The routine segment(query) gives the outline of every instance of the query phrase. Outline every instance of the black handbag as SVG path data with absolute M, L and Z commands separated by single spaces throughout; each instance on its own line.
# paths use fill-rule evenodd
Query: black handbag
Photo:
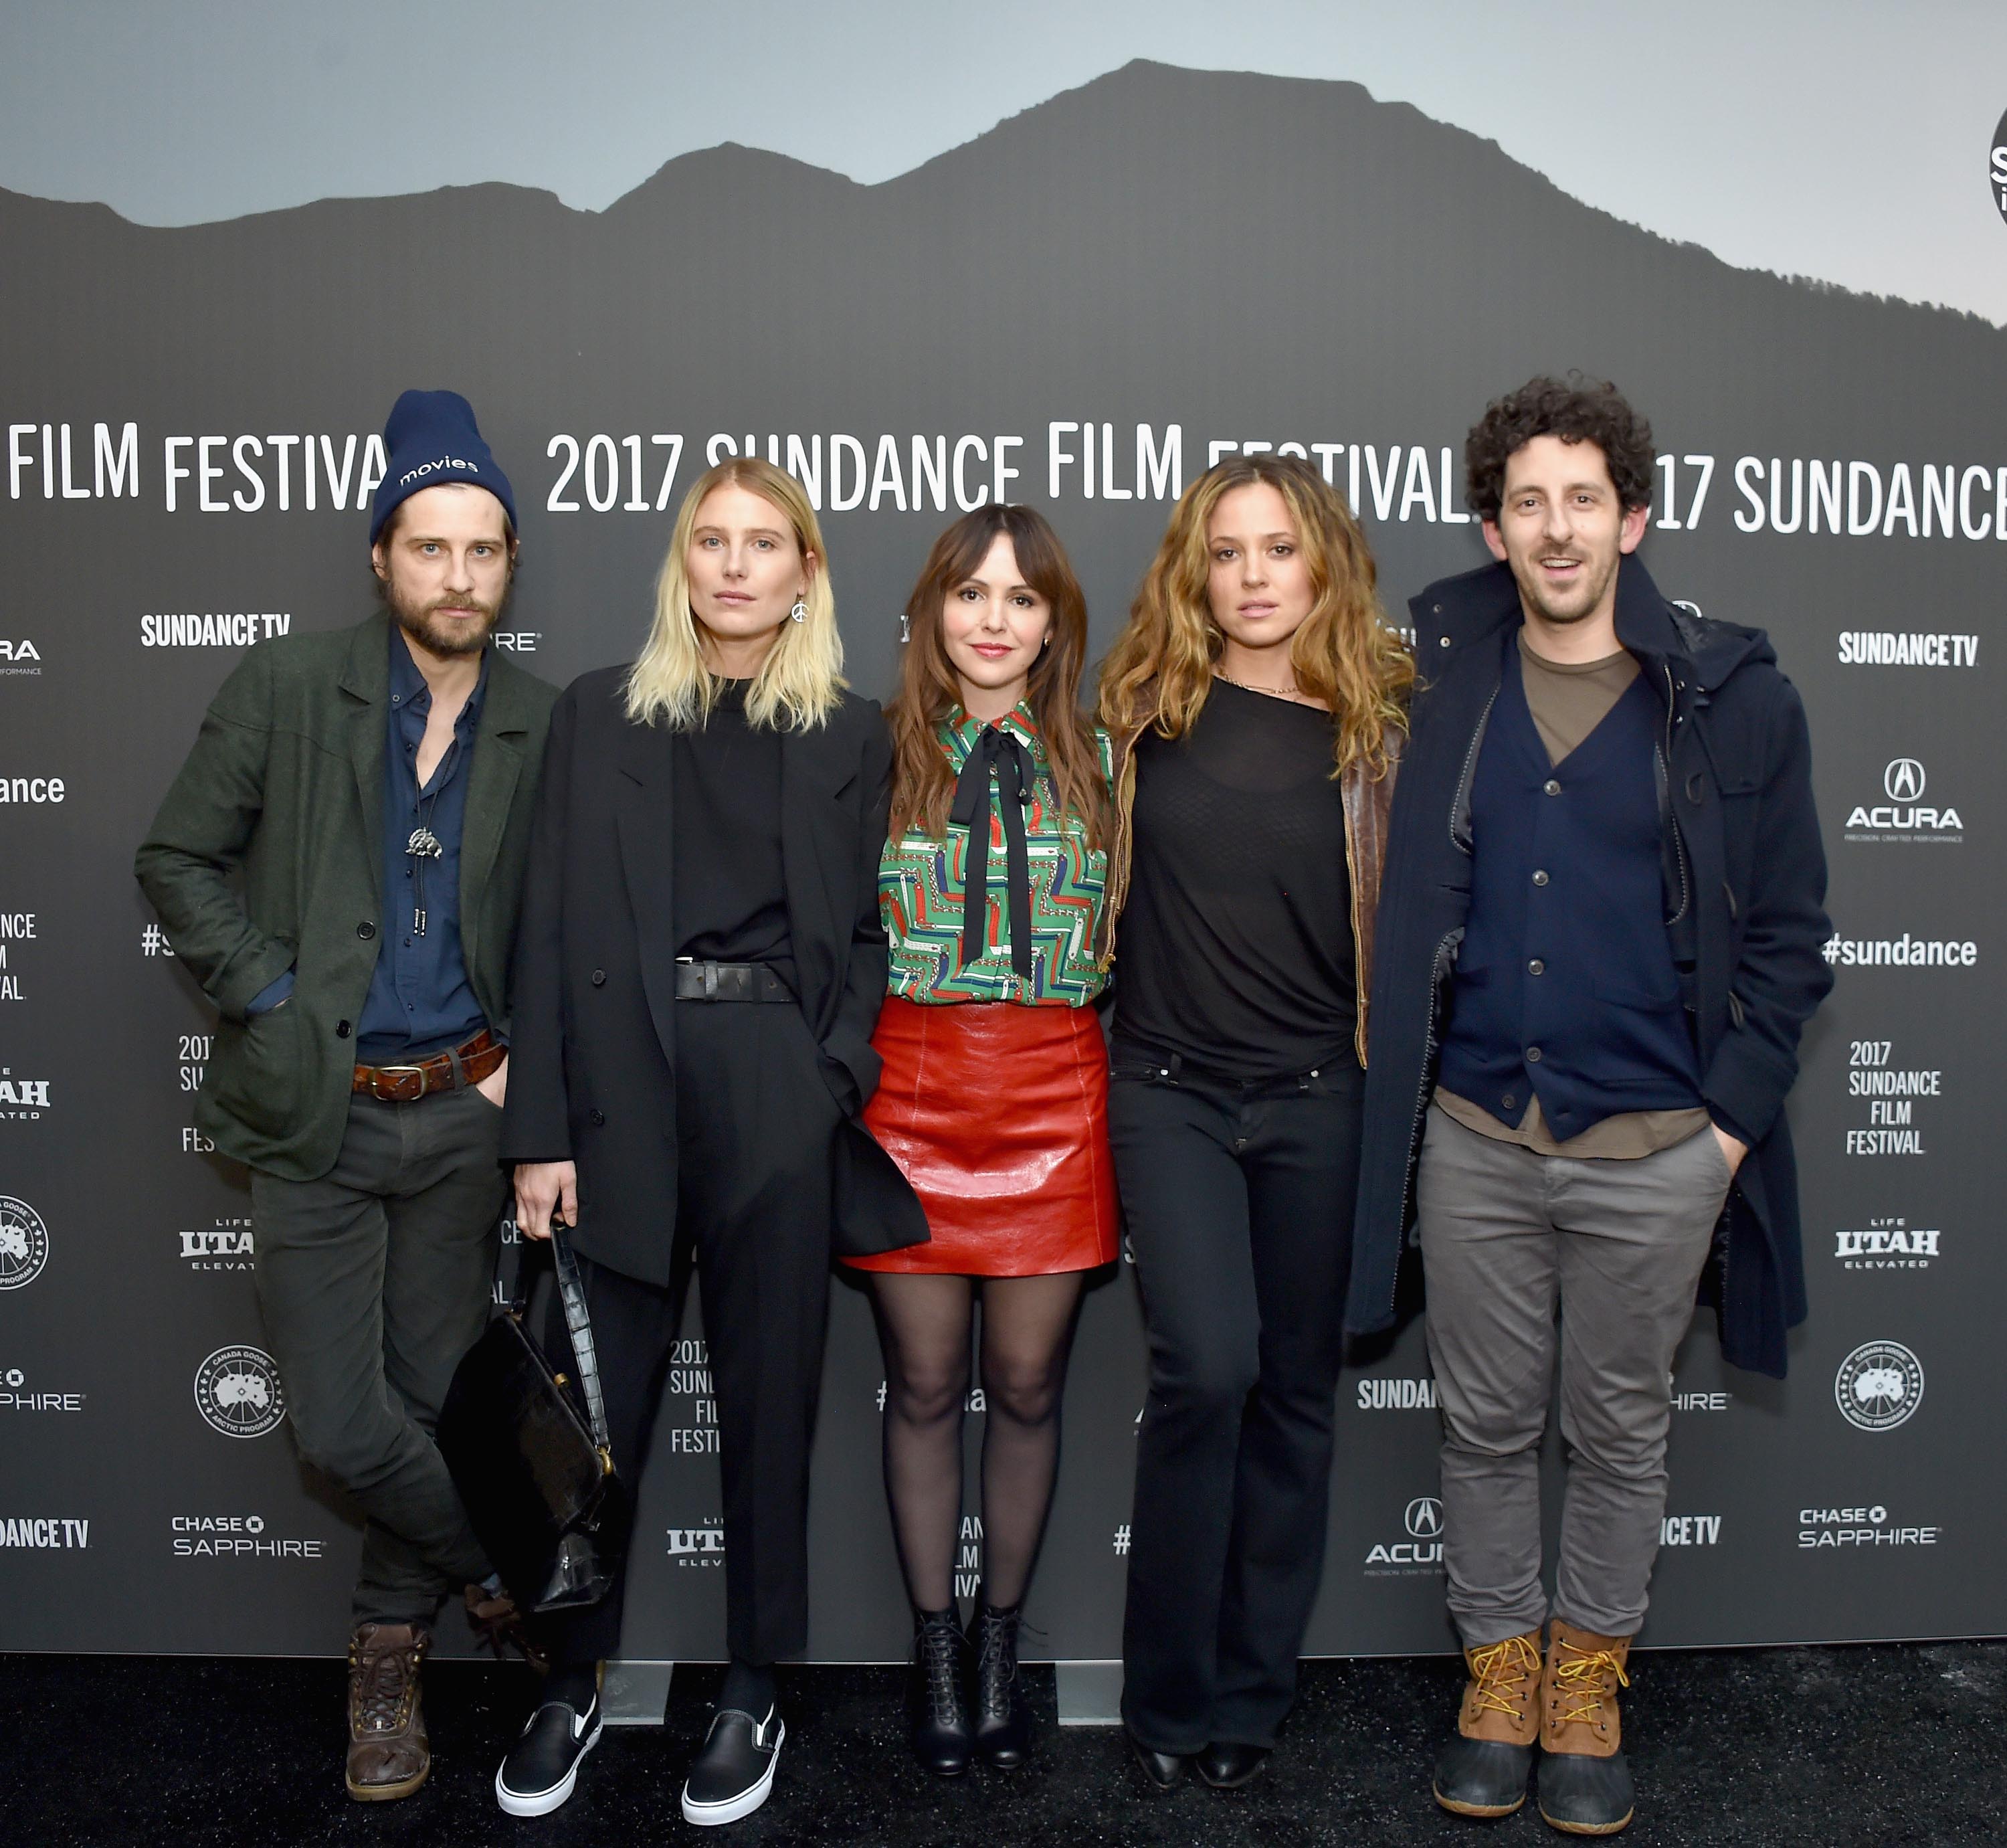
M 526 1246 L 510 1300 L 458 1365 L 439 1419 L 436 1437 L 474 1532 L 519 1610 L 547 1613 L 594 1605 L 609 1591 L 626 1545 L 629 1508 L 626 1487 L 615 1470 L 584 1293 L 565 1228 L 554 1218 L 548 1242 L 586 1416 L 582 1418 L 565 1370 L 555 1367 L 524 1327 L 531 1266 Z

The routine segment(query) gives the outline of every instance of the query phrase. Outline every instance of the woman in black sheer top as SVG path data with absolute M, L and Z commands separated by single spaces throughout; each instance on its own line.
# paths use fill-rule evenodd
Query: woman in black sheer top
M 1151 1384 L 1139 1437 L 1125 1639 L 1124 1720 L 1145 1776 L 1168 1788 L 1191 1765 L 1216 1788 L 1243 1785 L 1259 1772 L 1294 1697 L 1297 1656 L 1321 1574 L 1358 1155 L 1374 908 L 1412 664 L 1380 617 L 1372 559 L 1344 499 L 1306 461 L 1262 453 L 1222 462 L 1183 496 L 1101 678 L 1100 718 L 1116 742 L 1119 813 L 1106 918 L 1120 917 L 1110 1134 L 1149 1335 Z

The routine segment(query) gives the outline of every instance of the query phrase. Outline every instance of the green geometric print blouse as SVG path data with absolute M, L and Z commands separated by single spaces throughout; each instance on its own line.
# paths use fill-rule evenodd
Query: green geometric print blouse
M 995 724 L 1028 749 L 1035 769 L 1032 802 L 1024 809 L 1033 952 L 1028 981 L 1014 972 L 1007 898 L 1006 841 L 996 779 L 989 784 L 986 939 L 980 956 L 964 959 L 964 927 L 970 829 L 950 822 L 944 839 L 912 829 L 886 844 L 880 875 L 880 911 L 890 942 L 889 993 L 920 1003 L 1003 1001 L 1025 1005 L 1083 1006 L 1093 1001 L 1106 984 L 1093 949 L 1106 882 L 1107 855 L 1087 846 L 1077 819 L 1061 810 L 1045 747 L 1028 705 L 1022 702 Z M 958 707 L 936 735 L 952 771 L 958 778 L 984 728 Z M 1096 728 L 1095 738 L 1103 779 L 1113 784 L 1112 748 L 1107 734 Z

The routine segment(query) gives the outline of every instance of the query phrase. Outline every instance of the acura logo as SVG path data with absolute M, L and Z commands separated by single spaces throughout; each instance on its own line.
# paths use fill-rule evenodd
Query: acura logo
M 1922 797 L 1927 781 L 1921 763 L 1912 758 L 1899 758 L 1890 761 L 1884 771 L 1884 789 L 1891 802 L 1915 802 Z
M 1443 1523 L 1441 1504 L 1437 1498 L 1423 1497 L 1411 1501 L 1407 1505 L 1405 1514 L 1405 1525 L 1409 1535 L 1417 1539 L 1432 1539 L 1441 1534 Z

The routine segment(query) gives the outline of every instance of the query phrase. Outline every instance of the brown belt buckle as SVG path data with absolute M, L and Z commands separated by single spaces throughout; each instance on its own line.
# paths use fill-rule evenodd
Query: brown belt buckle
M 372 1089 L 376 1092 L 381 1101 L 418 1101 L 427 1093 L 427 1074 L 423 1065 L 412 1064 L 375 1067 L 376 1079 L 372 1081 Z M 385 1099 L 377 1088 L 377 1084 L 384 1076 L 392 1074 L 400 1074 L 392 1087 L 391 1095 Z M 418 1088 L 408 1099 L 404 1095 L 402 1074 L 414 1076 L 418 1081 Z

